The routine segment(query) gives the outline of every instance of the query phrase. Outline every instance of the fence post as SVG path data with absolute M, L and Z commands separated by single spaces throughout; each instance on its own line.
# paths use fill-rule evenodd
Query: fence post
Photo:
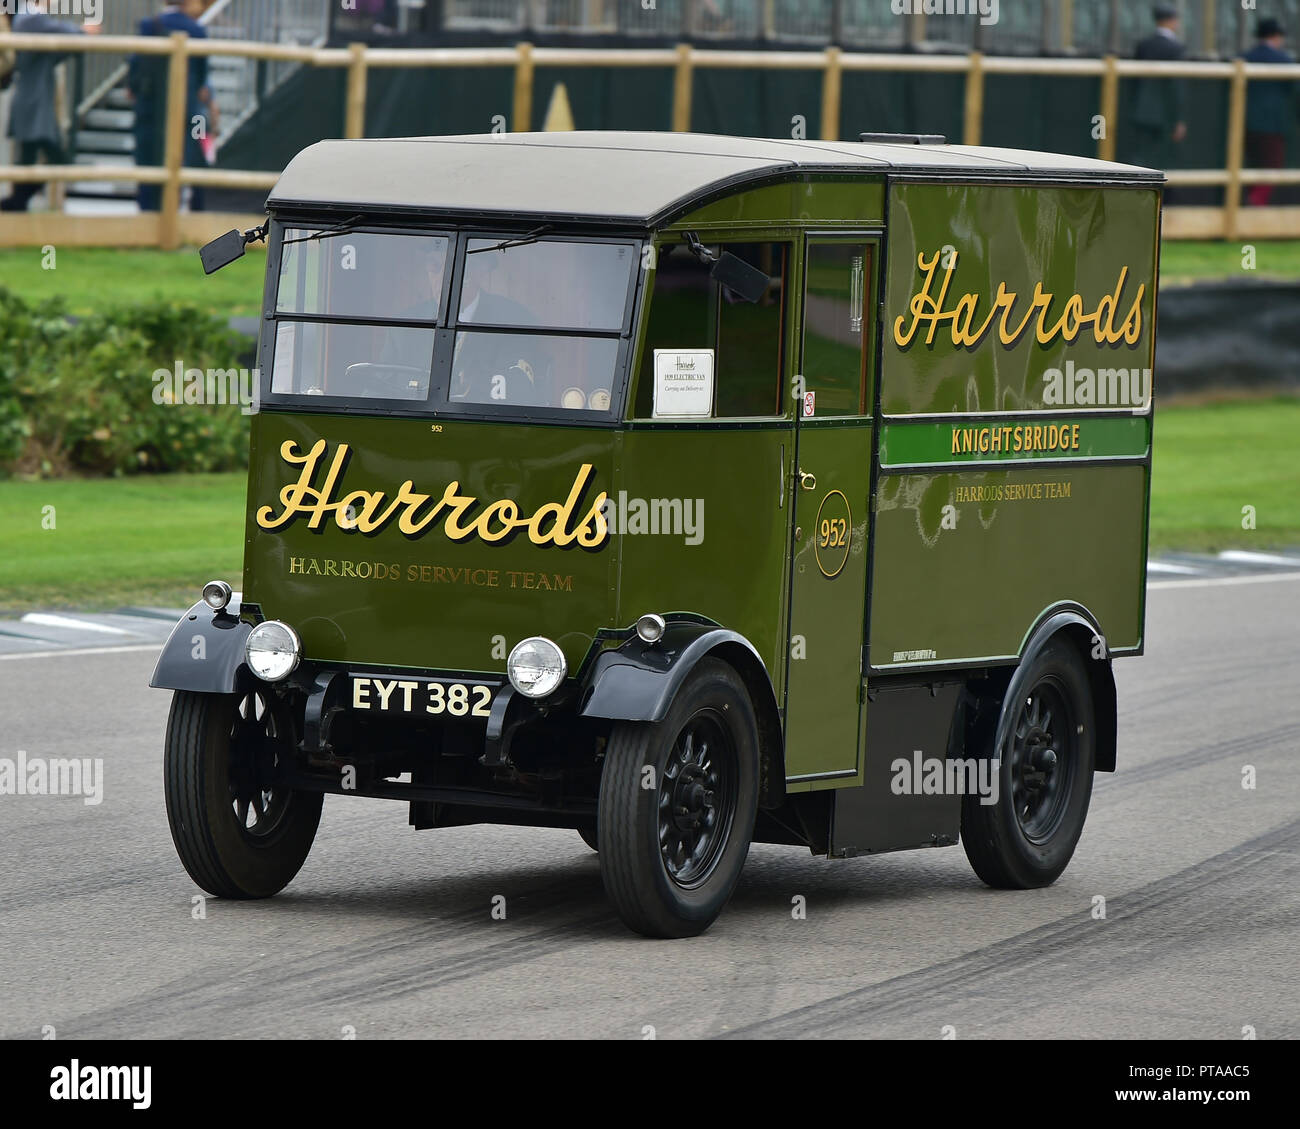
M 532 43 L 523 42 L 517 45 L 517 60 L 515 74 L 514 97 L 512 128 L 514 132 L 530 132 L 532 127 L 532 116 L 535 74 L 535 68 Z
M 1234 72 L 1231 80 L 1229 104 L 1226 162 L 1227 174 L 1227 184 L 1225 189 L 1224 238 L 1230 240 L 1238 239 L 1238 226 L 1241 201 L 1243 156 L 1245 133 L 1247 83 L 1244 60 L 1239 58 L 1234 61 Z
M 969 55 L 966 82 L 963 141 L 965 145 L 976 146 L 981 143 L 984 96 L 984 83 L 983 52 L 975 51 Z
M 350 60 L 348 65 L 345 119 L 345 136 L 349 139 L 361 139 L 365 137 L 365 120 L 367 97 L 368 69 L 365 43 L 355 42 L 349 45 Z
M 189 132 L 188 112 L 188 59 L 186 51 L 187 37 L 184 33 L 175 32 L 170 35 L 171 49 L 169 59 L 167 104 L 165 118 L 164 163 L 167 175 L 162 194 L 160 243 L 163 250 L 175 250 L 180 246 L 179 219 L 182 186 L 180 180 L 186 140 Z
M 1119 107 L 1119 74 L 1117 57 L 1113 54 L 1108 54 L 1105 59 L 1106 70 L 1103 76 L 1101 94 L 1101 108 L 1103 135 L 1098 141 L 1097 156 L 1103 160 L 1114 161 L 1116 156 Z
M 1062 0 L 1060 14 L 1060 47 L 1062 52 L 1068 54 L 1074 49 L 1074 0 Z
M 907 19 L 904 32 L 906 46 L 910 49 L 916 49 L 926 41 L 926 26 L 925 15 L 921 5 L 917 4 L 912 13 Z
M 824 72 L 822 109 L 822 139 L 828 141 L 838 141 L 840 137 L 840 127 L 842 96 L 842 49 L 836 45 L 826 49 L 826 58 Z
M 674 132 L 689 132 L 691 127 L 693 86 L 693 53 L 690 44 L 678 44 L 677 49 L 677 61 L 675 77 L 672 117 L 672 127 Z
M 1207 57 L 1214 57 L 1218 55 L 1217 5 L 1217 0 L 1203 0 L 1202 19 L 1202 44 L 1203 50 Z

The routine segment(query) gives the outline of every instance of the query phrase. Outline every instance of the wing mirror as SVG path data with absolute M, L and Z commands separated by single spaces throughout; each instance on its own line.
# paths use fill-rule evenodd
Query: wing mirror
M 761 301 L 766 294 L 772 280 L 764 273 L 730 252 L 724 252 L 718 259 L 710 273 L 710 277 L 747 302 L 754 303 Z
M 264 240 L 269 230 L 269 221 L 261 226 L 242 233 L 238 230 L 232 230 L 205 245 L 199 252 L 206 276 L 212 274 L 244 256 L 248 243 Z

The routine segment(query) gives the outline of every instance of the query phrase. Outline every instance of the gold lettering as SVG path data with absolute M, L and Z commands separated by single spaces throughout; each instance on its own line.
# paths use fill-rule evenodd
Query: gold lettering
M 1043 346 L 1059 340 L 1072 345 L 1090 325 L 1097 344 L 1137 344 L 1143 329 L 1142 304 L 1147 285 L 1141 285 L 1122 325 L 1116 328 L 1115 320 L 1129 275 L 1129 266 L 1122 267 L 1114 291 L 1103 296 L 1091 311 L 1083 295 L 1075 292 L 1066 298 L 1059 316 L 1052 320 L 1052 308 L 1057 298 L 1038 281 L 1023 317 L 1014 326 L 1012 318 L 1021 296 L 1001 281 L 982 324 L 974 328 L 982 298 L 976 291 L 959 295 L 949 309 L 947 305 L 957 264 L 946 268 L 934 296 L 941 251 L 927 257 L 923 251 L 917 255 L 917 265 L 922 278 L 921 287 L 908 302 L 908 315 L 896 318 L 893 326 L 894 340 L 901 349 L 911 345 L 924 325 L 926 345 L 932 345 L 940 325 L 947 325 L 952 343 L 958 347 L 974 348 L 986 338 L 994 322 L 998 321 L 998 340 L 1007 347 L 1016 343 L 1036 319 L 1035 338 Z

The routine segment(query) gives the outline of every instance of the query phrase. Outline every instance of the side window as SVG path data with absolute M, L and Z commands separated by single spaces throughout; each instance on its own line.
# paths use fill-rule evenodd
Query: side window
M 677 408 L 664 409 L 665 364 L 669 362 L 701 375 L 701 389 L 711 384 L 711 399 L 679 399 L 692 416 L 704 419 L 783 415 L 785 316 L 790 244 L 779 243 L 710 245 L 708 250 L 717 256 L 726 251 L 767 275 L 771 282 L 758 302 L 749 302 L 711 278 L 712 264 L 701 262 L 684 243 L 659 247 L 654 290 L 634 409 L 635 419 L 679 418 Z M 655 403 L 657 382 L 661 401 Z
M 872 275 L 872 245 L 841 241 L 837 242 L 810 242 L 807 252 L 803 373 L 808 391 L 814 392 L 816 417 L 869 415 L 873 406 L 867 373 L 868 369 Z

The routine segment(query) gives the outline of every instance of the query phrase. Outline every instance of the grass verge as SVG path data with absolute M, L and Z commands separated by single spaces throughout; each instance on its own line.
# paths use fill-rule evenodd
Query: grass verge
M 244 473 L 207 475 L 181 474 L 110 479 L 33 482 L 0 482 L 0 614 L 53 606 L 104 609 L 132 605 L 189 607 L 206 579 L 227 578 L 237 586 L 242 564 Z
M 190 303 L 224 317 L 260 315 L 266 261 L 256 244 L 246 258 L 211 276 L 204 276 L 197 249 L 169 252 L 145 249 L 86 248 L 71 247 L 57 249 L 51 270 L 41 248 L 13 248 L 0 250 L 0 277 L 6 286 L 33 305 L 61 297 L 72 315 L 85 316 L 109 306 L 131 303 L 166 305 Z

